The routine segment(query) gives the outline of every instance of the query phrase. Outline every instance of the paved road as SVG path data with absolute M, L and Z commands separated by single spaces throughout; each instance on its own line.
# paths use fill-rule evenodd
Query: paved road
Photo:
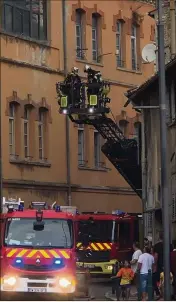
M 96 301 L 103 300 L 105 300 L 105 294 L 106 292 L 111 290 L 111 284 L 108 280 L 107 278 L 101 279 L 93 278 L 91 281 L 90 292 L 91 296 L 94 296 Z M 30 295 L 28 295 L 28 299 L 25 298 L 25 299 L 22 298 L 21 300 L 34 300 L 43 301 L 47 301 L 48 299 L 49 298 L 44 296 L 46 295 L 39 295 L 36 297 L 34 297 Z M 12 300 L 16 301 L 19 300 L 19 297 L 9 295 L 4 298 L 0 300 L 8 300 L 8 301 Z M 77 301 L 84 300 L 86 299 L 79 298 L 81 299 L 76 299 Z M 53 300 L 55 300 L 54 297 Z M 2 298 L 1 296 L 0 298 Z M 49 300 L 51 300 L 50 298 Z
M 106 278 L 101 279 L 97 278 L 93 278 L 91 284 L 91 289 L 90 289 L 92 297 L 93 296 L 95 296 L 95 300 L 105 300 L 105 293 L 111 290 L 111 285 L 110 281 Z

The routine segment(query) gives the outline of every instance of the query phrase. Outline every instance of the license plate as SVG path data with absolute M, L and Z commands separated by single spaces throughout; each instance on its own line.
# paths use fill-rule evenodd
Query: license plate
M 41 293 L 46 292 L 46 288 L 28 288 L 28 292 L 40 292 Z
M 87 268 L 94 268 L 95 266 L 96 265 L 89 264 L 85 264 L 84 267 Z

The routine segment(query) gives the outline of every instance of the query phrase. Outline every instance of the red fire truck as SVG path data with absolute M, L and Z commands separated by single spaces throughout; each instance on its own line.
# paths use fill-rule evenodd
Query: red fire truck
M 121 211 L 117 211 L 113 214 L 99 213 L 84 213 L 77 215 L 78 225 L 77 254 L 77 265 L 80 267 L 88 268 L 91 274 L 104 275 L 111 276 L 113 268 L 117 261 L 122 261 L 126 259 L 131 259 L 132 253 L 132 246 L 134 241 L 140 241 L 140 231 L 143 229 L 140 227 L 141 221 L 141 215 L 133 214 L 126 214 Z M 89 245 L 85 248 L 83 245 L 86 235 Z
M 1 215 L 1 293 L 5 298 L 10 296 L 30 294 L 33 301 L 34 294 L 47 294 L 53 297 L 73 297 L 75 293 L 76 283 L 76 268 L 75 241 L 74 222 L 75 216 L 69 213 L 61 212 L 59 206 L 55 206 L 55 209 L 49 209 L 45 203 L 31 203 L 31 209 L 23 210 L 23 203 L 19 201 L 15 203 L 10 201 L 5 204 L 6 209 L 5 213 Z

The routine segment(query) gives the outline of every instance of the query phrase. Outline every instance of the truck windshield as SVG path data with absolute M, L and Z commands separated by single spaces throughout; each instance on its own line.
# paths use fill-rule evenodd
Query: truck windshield
M 82 242 L 82 238 L 84 237 L 84 234 L 88 234 L 91 242 L 112 242 L 113 220 L 94 220 L 94 222 L 90 224 L 88 224 L 81 222 L 79 224 L 79 234 L 78 238 L 79 242 Z
M 7 220 L 5 234 L 5 246 L 31 247 L 36 248 L 36 247 L 61 248 L 71 248 L 73 244 L 73 224 L 71 220 L 57 219 L 44 219 L 44 229 L 39 231 L 34 230 L 33 225 L 35 219 L 25 218 L 8 218 Z
M 132 226 L 132 222 L 122 221 L 120 222 L 116 222 L 116 224 L 114 232 L 114 241 L 119 243 L 119 248 L 121 249 L 126 248 L 130 248 L 132 247 L 131 234 L 133 230 L 131 226 Z

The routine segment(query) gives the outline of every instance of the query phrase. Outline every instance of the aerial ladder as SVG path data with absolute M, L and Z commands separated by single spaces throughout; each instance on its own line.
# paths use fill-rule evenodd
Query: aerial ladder
M 110 89 L 110 83 L 104 80 L 100 72 L 92 69 L 90 66 L 86 65 L 84 71 L 87 76 L 87 80 L 83 81 L 79 75 L 79 70 L 75 66 L 67 75 L 63 82 L 56 83 L 56 89 L 58 100 L 60 114 L 68 115 L 71 121 L 78 124 L 92 125 L 101 135 L 105 141 L 105 142 L 101 149 L 104 154 L 123 177 L 140 198 L 142 198 L 142 181 L 141 166 L 138 154 L 139 148 L 137 141 L 134 139 L 129 139 L 124 136 L 116 121 L 108 116 L 111 111 L 109 104 L 110 104 L 111 100 L 108 96 Z

